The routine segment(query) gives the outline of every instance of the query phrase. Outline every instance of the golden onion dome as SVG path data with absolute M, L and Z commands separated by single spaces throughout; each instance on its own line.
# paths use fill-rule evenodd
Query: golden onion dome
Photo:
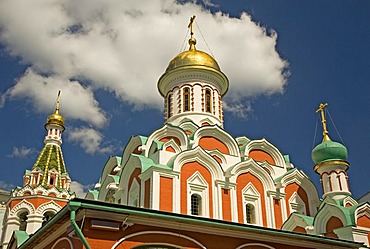
M 46 122 L 45 127 L 49 125 L 54 125 L 61 126 L 63 128 L 63 132 L 65 128 L 64 125 L 64 117 L 59 113 L 60 97 L 60 90 L 58 93 L 57 103 L 56 104 L 56 108 L 54 113 L 49 115 Z
M 175 69 L 183 67 L 206 67 L 214 69 L 218 71 L 221 71 L 219 66 L 215 59 L 210 55 L 202 51 L 198 50 L 195 49 L 195 38 L 193 38 L 194 43 L 191 42 L 192 40 L 189 41 L 190 45 L 190 49 L 179 54 L 173 59 L 170 62 L 166 70 L 166 72 L 168 72 Z
M 54 114 L 49 115 L 47 119 L 46 125 L 50 124 L 59 125 L 64 127 L 64 117 L 58 113 L 52 113 Z

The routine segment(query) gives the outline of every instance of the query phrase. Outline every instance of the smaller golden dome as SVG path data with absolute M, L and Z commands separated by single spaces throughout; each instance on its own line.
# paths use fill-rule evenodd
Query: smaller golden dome
M 189 66 L 200 66 L 212 68 L 220 72 L 220 68 L 218 64 L 214 58 L 208 54 L 204 52 L 199 50 L 191 49 L 192 50 L 185 51 L 179 54 L 173 59 L 171 61 L 168 66 L 166 70 L 166 72 L 182 67 Z
M 60 97 L 60 92 L 59 90 L 56 104 L 56 108 L 54 113 L 49 115 L 46 122 L 45 127 L 49 125 L 57 125 L 62 127 L 64 132 L 65 127 L 64 126 L 64 117 L 59 113 Z
M 48 116 L 46 125 L 51 124 L 63 126 L 64 129 L 64 117 L 58 113 L 54 113 Z

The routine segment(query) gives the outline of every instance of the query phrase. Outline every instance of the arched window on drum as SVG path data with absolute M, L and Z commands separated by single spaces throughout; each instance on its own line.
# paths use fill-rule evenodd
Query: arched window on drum
M 189 87 L 185 87 L 183 90 L 183 109 L 184 113 L 186 111 L 190 111 L 190 89 Z

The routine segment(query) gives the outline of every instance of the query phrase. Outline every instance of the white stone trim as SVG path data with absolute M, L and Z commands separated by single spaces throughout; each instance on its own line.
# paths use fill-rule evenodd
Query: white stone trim
M 210 213 L 209 200 L 209 187 L 207 182 L 203 177 L 197 170 L 194 174 L 187 179 L 187 214 L 191 216 L 191 197 L 194 193 L 195 194 L 199 195 L 201 198 L 201 214 L 198 216 L 209 217 Z
M 40 215 L 44 215 L 47 211 L 53 211 L 54 213 L 55 214 L 61 210 L 62 208 L 61 206 L 56 203 L 53 200 L 49 202 L 43 204 L 38 207 L 35 213 Z
M 243 213 L 243 218 L 244 224 L 249 224 L 254 225 L 263 226 L 263 217 L 260 193 L 258 191 L 250 181 L 242 190 L 242 194 L 243 208 L 242 207 Z M 246 220 L 246 205 L 251 203 L 254 207 L 255 213 L 254 212 L 255 223 L 247 223 Z
M 247 157 L 249 156 L 249 152 L 253 150 L 261 150 L 265 152 L 271 156 L 274 160 L 276 164 L 275 166 L 277 166 L 286 169 L 286 164 L 283 156 L 279 150 L 272 144 L 264 138 L 263 139 L 257 140 L 252 140 L 247 144 L 245 149 L 244 156 Z
M 199 128 L 194 134 L 193 142 L 194 140 L 193 148 L 199 145 L 199 140 L 203 137 L 213 137 L 217 139 L 223 143 L 228 149 L 229 150 L 229 154 L 235 156 L 240 157 L 240 151 L 235 139 L 228 133 L 217 125 L 213 126 L 204 126 Z
M 300 197 L 297 192 L 294 192 L 290 198 L 289 197 L 289 201 L 288 199 L 290 213 L 291 213 L 295 212 L 300 214 L 307 215 L 306 212 L 306 206 L 304 202 Z
M 241 245 L 236 248 L 237 249 L 243 249 L 245 247 L 250 247 L 250 248 L 251 249 L 252 249 L 256 246 L 260 247 L 264 247 L 268 249 L 274 249 L 276 248 L 268 245 L 267 245 L 259 243 L 247 243 L 242 245 Z M 249 249 L 249 248 L 247 248 L 245 249 Z
M 160 234 L 173 236 L 178 237 L 191 241 L 197 245 L 202 249 L 208 249 L 198 241 L 193 238 L 189 236 L 177 233 L 162 231 L 140 231 L 142 232 L 138 232 L 131 234 L 130 234 L 120 239 L 113 245 L 111 249 L 116 249 L 120 244 L 126 240 L 136 236 L 152 234 Z M 159 241 L 158 243 L 160 243 Z
M 72 239 L 70 239 L 66 237 L 62 237 L 64 238 L 59 238 L 53 245 L 51 248 L 52 249 L 56 249 L 55 247 L 59 242 L 63 240 L 67 240 L 68 244 L 69 242 L 70 249 L 74 249 L 73 244 L 71 240 Z

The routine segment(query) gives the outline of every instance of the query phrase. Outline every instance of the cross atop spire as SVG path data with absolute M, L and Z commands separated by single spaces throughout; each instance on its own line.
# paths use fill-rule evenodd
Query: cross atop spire
M 60 104 L 60 96 L 61 92 L 59 89 L 57 97 L 56 106 L 55 113 L 58 114 L 59 114 Z
M 196 38 L 195 40 L 194 33 L 194 22 L 196 17 L 194 14 L 190 19 L 190 21 L 188 27 L 190 29 L 190 33 L 191 37 L 190 36 L 189 43 L 190 47 L 189 50 L 195 50 Z
M 316 113 L 320 112 L 321 113 L 321 117 L 322 121 L 321 120 L 323 127 L 323 141 L 329 141 L 331 140 L 328 134 L 329 134 L 328 130 L 327 129 L 325 116 L 325 112 L 324 110 L 328 105 L 327 103 L 323 104 L 322 102 L 319 107 L 316 111 Z

